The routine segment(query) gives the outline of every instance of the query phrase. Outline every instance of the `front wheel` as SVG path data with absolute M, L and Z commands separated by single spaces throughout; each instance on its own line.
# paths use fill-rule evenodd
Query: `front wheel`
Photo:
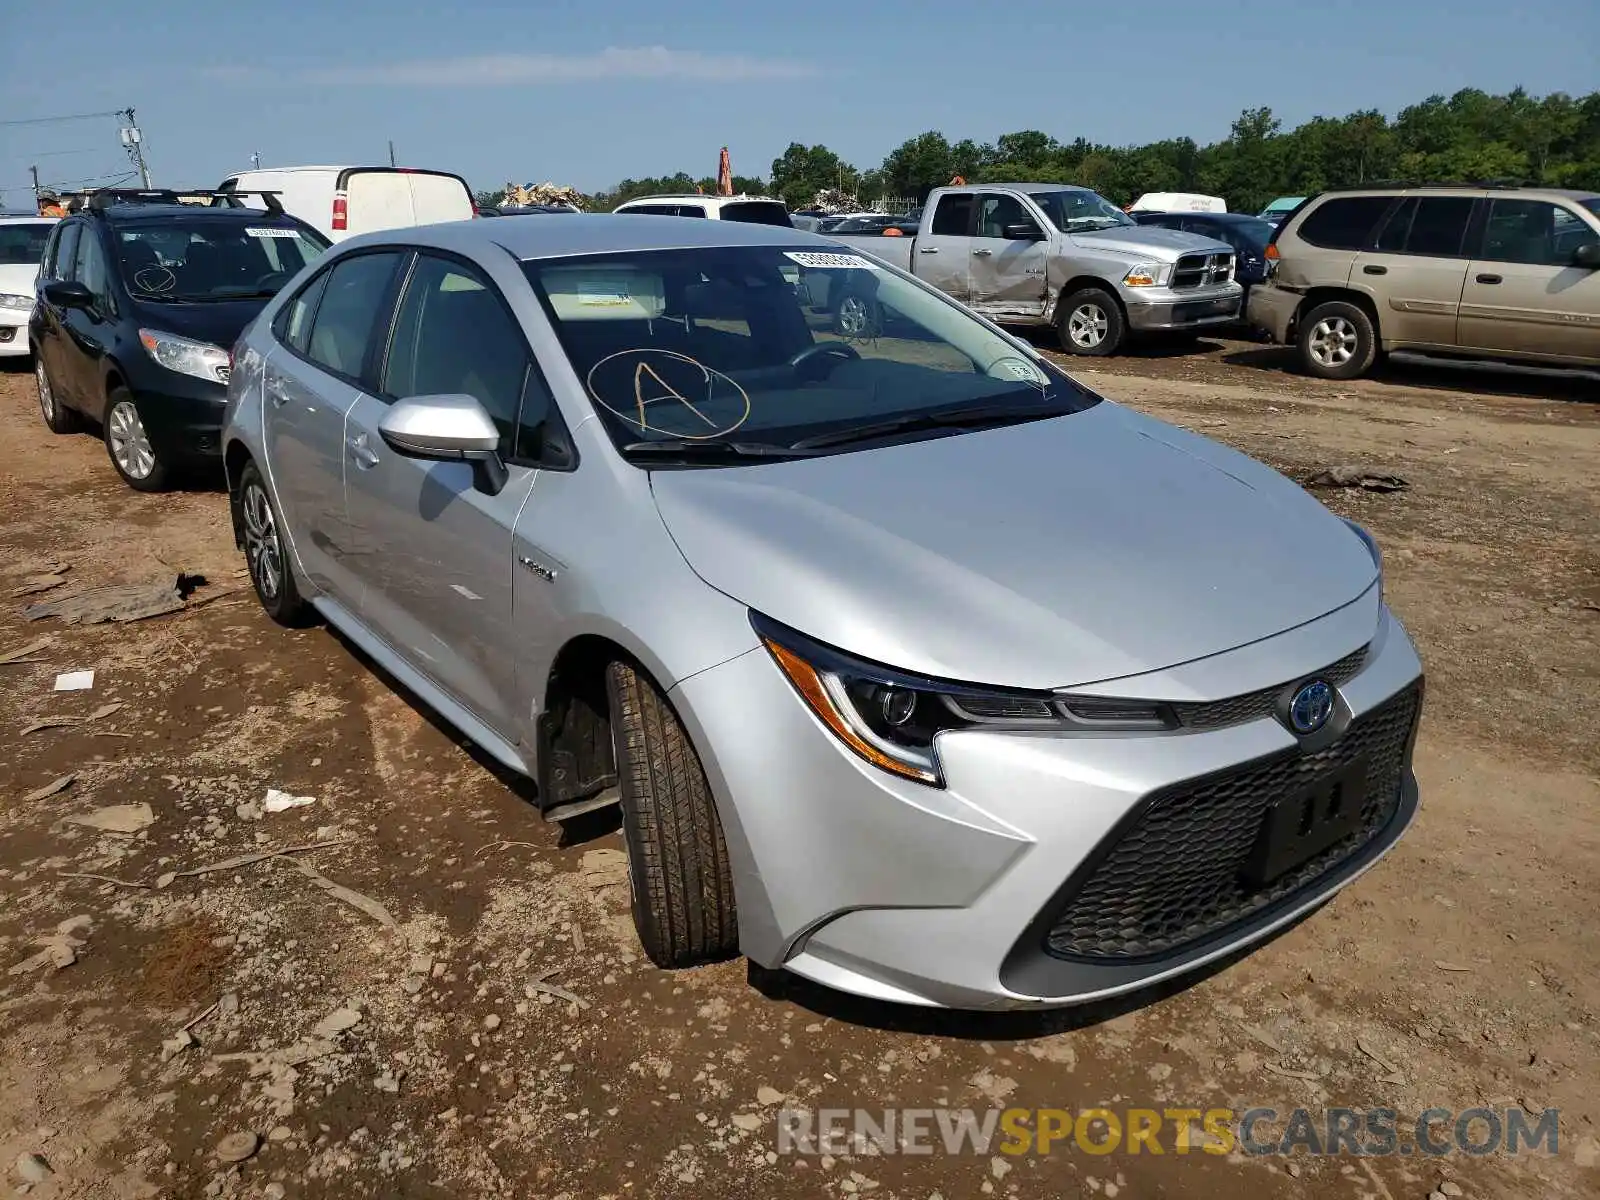
M 639 668 L 620 660 L 608 665 L 607 685 L 629 864 L 634 920 L 645 951 L 653 962 L 664 968 L 688 966 L 731 955 L 737 951 L 737 928 L 731 867 L 720 822 L 706 777 L 691 740 L 663 694 Z
M 119 387 L 110 393 L 103 432 L 108 454 L 118 473 L 129 486 L 139 491 L 154 492 L 165 490 L 169 482 L 170 468 L 159 457 L 151 441 L 134 397 L 127 389 Z
M 1377 357 L 1378 343 L 1372 319 L 1362 307 L 1346 301 L 1329 301 L 1314 308 L 1303 320 L 1299 328 L 1298 345 L 1301 365 L 1308 374 L 1327 379 L 1346 380 L 1357 378 L 1369 370 Z
M 1071 354 L 1087 356 L 1111 356 L 1119 350 L 1126 338 L 1126 323 L 1117 301 L 1102 288 L 1090 287 L 1081 289 L 1059 301 L 1057 324 L 1059 340 L 1064 351 Z

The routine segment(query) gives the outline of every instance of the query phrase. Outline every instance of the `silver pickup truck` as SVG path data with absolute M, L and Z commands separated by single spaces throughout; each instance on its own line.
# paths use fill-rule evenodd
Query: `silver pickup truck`
M 1020 183 L 940 188 L 931 193 L 915 237 L 833 234 L 837 240 L 908 271 L 998 323 L 1054 327 L 1067 353 L 1102 356 L 1116 353 L 1133 331 L 1193 332 L 1238 319 L 1243 289 L 1234 279 L 1234 253 L 1230 245 L 1199 235 L 1137 224 L 1114 205 L 1089 189 L 1047 183 Z M 883 319 L 869 291 L 841 278 L 838 295 L 812 296 L 833 315 L 836 331 L 845 336 L 867 336 Z

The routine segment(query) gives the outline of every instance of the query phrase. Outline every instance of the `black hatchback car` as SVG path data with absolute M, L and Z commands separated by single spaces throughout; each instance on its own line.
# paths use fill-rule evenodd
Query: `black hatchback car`
M 1247 299 L 1250 287 L 1266 279 L 1265 249 L 1275 230 L 1275 223 L 1255 216 L 1233 213 L 1169 212 L 1136 212 L 1129 214 L 1141 225 L 1152 225 L 1198 234 L 1228 243 L 1236 250 L 1235 277 L 1245 290 Z
M 161 491 L 182 468 L 219 456 L 231 348 L 241 332 L 282 285 L 329 247 L 328 239 L 284 212 L 275 195 L 263 195 L 264 209 L 201 206 L 169 192 L 100 192 L 54 228 L 38 275 L 36 307 L 29 326 L 41 410 L 48 427 L 59 434 L 78 430 L 86 417 L 100 425 L 111 462 L 127 484 L 140 491 Z

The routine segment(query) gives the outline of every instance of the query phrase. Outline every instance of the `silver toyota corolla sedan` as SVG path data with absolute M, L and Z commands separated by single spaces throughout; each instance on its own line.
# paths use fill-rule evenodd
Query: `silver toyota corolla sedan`
M 282 623 L 320 615 L 493 757 L 536 780 L 540 805 L 555 819 L 620 800 L 639 936 L 656 964 L 682 966 L 735 952 L 836 988 L 891 1001 L 976 1008 L 1069 1004 L 1115 995 L 1193 968 L 1266 937 L 1352 881 L 1394 845 L 1417 811 L 1411 755 L 1423 691 L 1419 657 L 1383 601 L 1380 555 L 1371 538 L 1263 464 L 1095 396 L 1024 344 L 907 275 L 815 235 L 772 227 L 657 217 L 465 222 L 371 234 L 345 241 L 283 289 L 236 345 L 224 442 L 236 531 L 264 609 Z M 854 294 L 880 317 L 856 338 L 836 335 L 835 309 Z

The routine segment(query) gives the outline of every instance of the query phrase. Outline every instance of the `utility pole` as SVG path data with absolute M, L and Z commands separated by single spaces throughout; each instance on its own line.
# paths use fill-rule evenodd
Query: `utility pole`
M 40 194 L 40 187 L 38 169 L 36 165 L 30 167 L 34 194 L 35 198 L 35 211 L 39 212 Z
M 391 168 L 396 166 L 396 158 L 393 140 L 391 138 L 388 142 L 389 158 Z
M 130 107 L 117 113 L 126 120 L 127 124 L 121 131 L 121 139 L 123 144 L 141 177 L 143 189 L 149 190 L 151 186 L 150 174 L 142 150 L 142 135 L 136 124 L 134 109 Z
M 251 159 L 253 169 L 259 169 L 260 165 L 260 156 L 259 152 L 252 152 Z

